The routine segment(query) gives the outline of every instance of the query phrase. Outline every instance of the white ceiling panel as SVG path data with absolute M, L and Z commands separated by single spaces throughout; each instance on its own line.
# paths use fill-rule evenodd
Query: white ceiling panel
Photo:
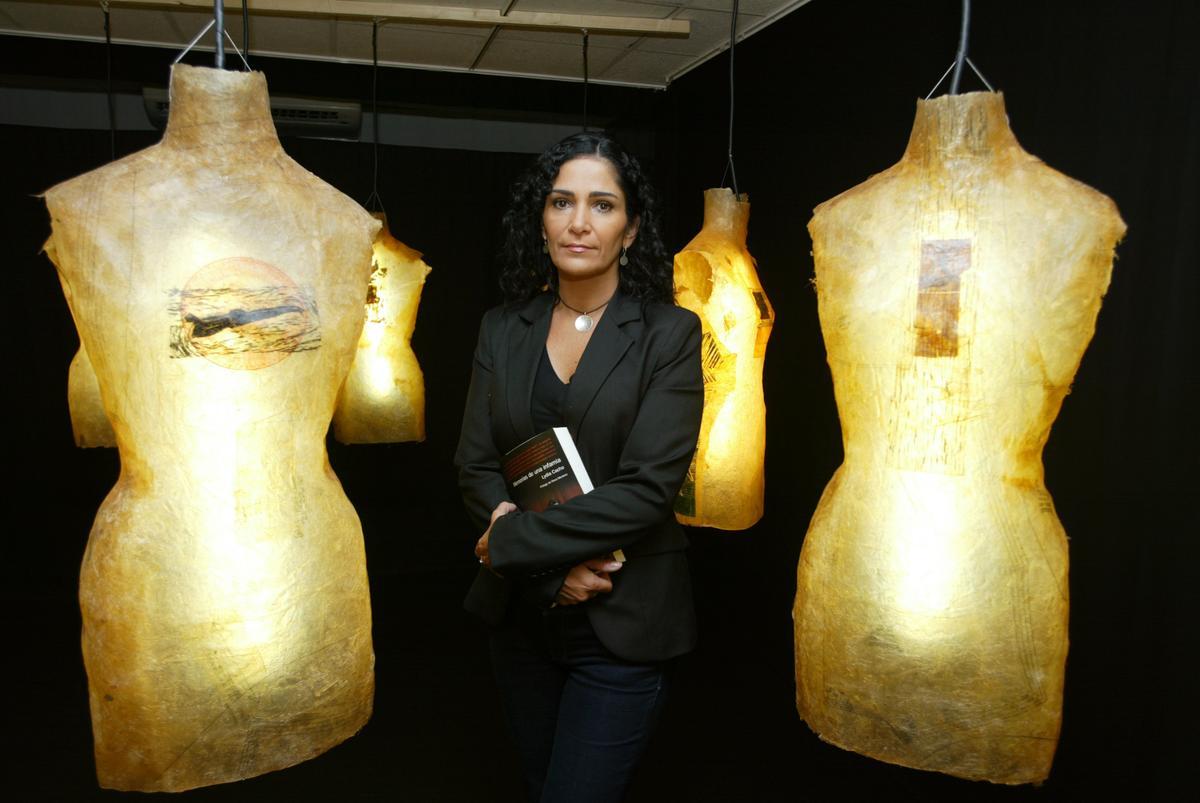
M 527 23 L 536 12 L 558 15 L 555 20 L 586 16 L 611 18 L 609 27 L 618 27 L 622 17 L 633 27 L 646 25 L 638 20 L 679 20 L 691 23 L 688 37 L 667 37 L 647 34 L 589 33 L 589 78 L 598 82 L 660 88 L 728 47 L 731 0 L 411 0 L 364 0 L 344 5 L 335 0 L 256 0 L 248 0 L 251 17 L 251 51 L 261 55 L 371 63 L 371 20 L 361 10 L 377 4 L 382 15 L 403 9 L 478 10 L 510 15 Z M 582 79 L 582 35 L 576 30 L 466 24 L 384 22 L 379 27 L 380 64 L 578 81 Z M 104 41 L 103 16 L 96 0 L 0 0 L 0 33 L 42 37 Z M 159 0 L 155 7 L 132 0 L 111 0 L 113 42 L 180 49 L 208 23 L 212 14 L 191 8 L 166 8 L 173 0 Z M 739 40 L 805 4 L 809 0 L 740 0 Z M 227 0 L 226 27 L 233 39 L 241 44 L 240 2 Z M 313 12 L 331 9 L 360 15 L 336 17 Z M 196 47 L 212 50 L 211 32 Z
M 785 4 L 781 3 L 776 0 L 741 0 L 739 7 L 739 14 L 748 14 L 758 16 L 763 16 L 773 12 Z M 702 10 L 717 11 L 728 14 L 732 5 L 731 0 L 690 0 L 686 2 L 665 2 L 669 5 Z M 627 2 L 640 3 L 647 5 L 663 5 L 665 0 L 627 0 Z
M 687 6 L 687 2 L 670 2 L 666 0 L 658 0 L 654 2 L 639 2 L 635 0 L 578 0 L 574 2 L 559 0 L 518 0 L 511 10 L 563 13 L 582 13 L 602 15 L 656 18 L 667 18 L 675 8 Z
M 570 78 L 582 77 L 582 57 L 579 43 L 541 43 L 532 47 L 528 41 L 509 41 L 497 36 L 480 62 L 479 67 L 493 72 L 508 71 L 518 74 Z M 625 49 L 595 47 L 589 45 L 589 72 L 600 76 Z
M 406 26 L 402 27 L 381 26 L 379 33 L 379 50 L 381 62 L 420 64 L 463 70 L 468 69 L 487 38 L 486 30 L 468 28 L 452 29 L 441 29 L 435 32 L 423 30 L 418 26 Z M 370 54 L 370 25 L 365 25 L 365 51 Z
M 636 85 L 641 83 L 640 78 L 646 74 L 667 75 L 672 68 L 680 62 L 676 54 L 657 53 L 638 50 L 632 50 L 616 61 L 605 75 L 604 80 L 611 83 Z
M 573 47 L 581 52 L 582 32 L 539 31 L 526 29 L 502 29 L 497 36 L 507 41 L 515 41 L 533 44 L 545 43 L 561 44 Z M 634 46 L 645 37 L 589 33 L 589 50 L 597 48 L 622 49 Z
M 326 59 L 337 56 L 338 23 L 330 21 L 280 17 L 261 22 L 251 17 L 251 41 L 256 51 L 293 55 L 308 54 L 318 58 Z M 368 24 L 366 47 L 370 48 L 370 28 Z M 240 21 L 230 28 L 240 28 Z
M 684 9 L 675 18 L 688 20 L 691 24 L 691 35 L 686 39 L 664 38 L 645 38 L 640 44 L 640 49 L 651 52 L 678 54 L 686 64 L 687 57 L 705 56 L 713 52 L 723 52 L 728 46 L 730 20 L 728 14 L 696 9 Z M 740 13 L 738 20 L 739 41 L 751 31 L 756 30 L 763 18 L 759 16 Z

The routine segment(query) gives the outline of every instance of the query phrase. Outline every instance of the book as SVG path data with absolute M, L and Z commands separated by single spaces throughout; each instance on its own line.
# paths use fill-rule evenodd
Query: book
M 561 504 L 575 497 L 592 491 L 594 487 L 568 429 L 564 427 L 555 427 L 537 434 L 507 452 L 501 459 L 501 469 L 511 501 L 524 511 L 541 512 L 552 506 Z M 613 558 L 620 562 L 626 561 L 623 552 L 619 549 L 614 551 Z

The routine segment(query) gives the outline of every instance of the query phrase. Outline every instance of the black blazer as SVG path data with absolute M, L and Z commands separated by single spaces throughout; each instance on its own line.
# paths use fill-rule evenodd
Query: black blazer
M 684 533 L 673 517 L 672 504 L 691 461 L 699 433 L 703 403 L 699 320 L 693 313 L 672 305 L 642 302 L 617 293 L 597 325 L 567 390 L 563 416 L 596 489 L 541 513 L 514 512 L 497 520 L 488 542 L 493 572 L 481 567 L 464 606 L 491 625 L 503 620 L 511 594 L 511 579 L 520 579 L 528 592 L 548 607 L 571 566 L 621 548 L 628 561 L 613 577 L 613 591 L 583 603 L 599 640 L 617 656 L 634 661 L 660 661 L 693 648 L 696 632 Z M 486 528 L 493 508 L 508 497 L 499 466 L 501 455 L 535 434 L 530 407 L 537 366 L 548 336 L 554 296 L 545 293 L 527 302 L 491 309 L 482 320 L 456 460 L 465 507 L 481 534 Z

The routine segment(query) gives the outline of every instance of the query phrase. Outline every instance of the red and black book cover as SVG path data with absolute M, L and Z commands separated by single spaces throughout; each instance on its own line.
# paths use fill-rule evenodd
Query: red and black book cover
M 539 433 L 506 453 L 501 460 L 502 473 L 505 479 L 510 500 L 523 511 L 540 512 L 593 490 L 593 485 L 568 429 L 564 427 L 557 427 Z M 626 559 L 622 550 L 618 549 L 611 554 L 614 559 L 623 563 Z
M 511 500 L 523 511 L 540 512 L 551 506 L 563 503 L 576 496 L 591 491 L 593 487 L 568 430 L 564 427 L 557 427 L 539 433 L 506 453 L 502 459 L 501 466 Z

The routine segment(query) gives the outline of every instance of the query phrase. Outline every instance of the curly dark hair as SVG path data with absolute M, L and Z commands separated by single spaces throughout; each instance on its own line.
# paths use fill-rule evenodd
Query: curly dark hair
M 619 286 L 622 293 L 647 301 L 674 303 L 672 259 L 661 240 L 657 211 L 657 197 L 635 157 L 606 133 L 585 131 L 567 137 L 544 151 L 511 188 L 509 207 L 502 220 L 505 236 L 501 257 L 500 287 L 507 301 L 517 301 L 533 297 L 548 284 L 554 289 L 557 285 L 557 275 L 549 256 L 543 252 L 542 217 L 545 200 L 562 165 L 574 158 L 592 156 L 603 158 L 613 166 L 626 199 L 628 219 L 639 219 L 639 229 L 635 241 L 627 250 L 628 264 L 619 267 Z

